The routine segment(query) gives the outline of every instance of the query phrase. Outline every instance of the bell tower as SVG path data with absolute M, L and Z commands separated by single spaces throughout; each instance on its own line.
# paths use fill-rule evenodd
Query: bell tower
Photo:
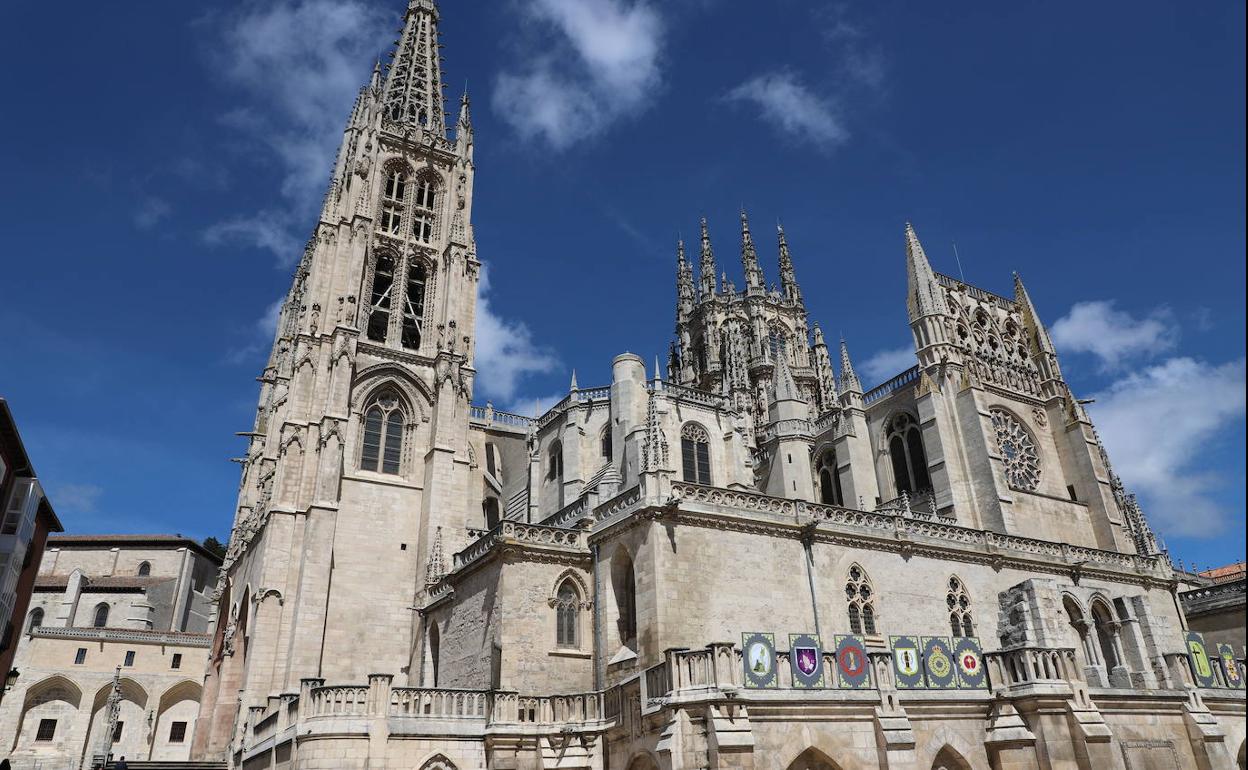
M 377 670 L 407 674 L 417 629 L 411 609 L 430 576 L 444 572 L 441 553 L 458 551 L 466 542 L 469 467 L 468 416 L 473 387 L 475 301 L 480 268 L 471 223 L 474 171 L 473 132 L 467 95 L 461 98 L 452 136 L 447 126 L 438 38 L 439 12 L 432 0 L 410 0 L 388 67 L 376 66 L 351 109 L 320 215 L 282 308 L 272 352 L 263 371 L 255 424 L 249 430 L 234 525 L 219 584 L 217 635 L 208 666 L 194 756 L 221 757 L 228 750 L 239 716 L 277 694 L 299 691 L 301 679 L 359 681 Z

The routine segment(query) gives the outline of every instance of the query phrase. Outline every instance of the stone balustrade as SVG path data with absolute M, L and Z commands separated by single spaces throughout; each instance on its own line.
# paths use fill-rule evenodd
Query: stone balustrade
M 587 547 L 584 538 L 584 533 L 580 530 L 537 524 L 532 524 L 511 520 L 504 520 L 491 530 L 480 535 L 463 550 L 454 554 L 452 560 L 454 569 L 459 569 L 468 565 L 481 558 L 497 545 L 509 543 L 518 543 L 544 547 L 552 547 L 577 551 L 582 551 Z
M 1025 647 L 986 653 L 985 658 L 990 687 L 995 691 L 1006 691 L 1015 688 L 1037 685 L 1062 685 L 1083 681 L 1074 648 L 1049 648 Z
M 491 722 L 497 724 L 541 724 L 562 725 L 595 723 L 605 720 L 604 691 L 563 695 L 531 696 L 505 691 L 492 693 Z
M 435 719 L 460 719 L 483 720 L 490 715 L 489 694 L 485 691 L 475 690 L 436 688 L 392 688 L 390 692 L 388 715 L 398 717 L 415 717 Z

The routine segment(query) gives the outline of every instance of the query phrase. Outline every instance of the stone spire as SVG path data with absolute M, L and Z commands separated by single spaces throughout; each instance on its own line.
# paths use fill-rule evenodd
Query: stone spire
M 686 259 L 684 241 L 678 239 L 677 250 L 677 290 L 678 304 L 677 313 L 678 321 L 688 318 L 692 312 L 695 301 L 695 291 L 692 267 Z
M 384 88 L 384 114 L 389 121 L 421 127 L 444 138 L 446 131 L 443 100 L 438 26 L 439 14 L 433 0 L 410 0 L 403 29 L 390 63 Z
M 1037 352 L 1048 354 L 1055 354 L 1055 348 L 1047 331 L 1040 321 L 1039 316 L 1019 275 L 1016 271 L 1013 275 L 1015 294 L 1015 300 L 1027 330 L 1029 338 L 1036 347 Z
M 861 382 L 855 372 L 852 364 L 846 342 L 843 337 L 840 342 L 841 373 L 840 382 L 841 390 L 846 393 L 852 393 L 863 394 Z
M 716 279 L 716 267 L 706 217 L 700 219 L 701 243 L 700 266 L 699 265 L 701 298 L 704 300 L 714 296 Z
M 939 286 L 924 250 L 912 225 L 907 222 L 905 231 L 906 241 L 908 281 L 907 304 L 910 320 L 914 321 L 927 315 L 948 313 L 943 292 Z
M 787 298 L 795 302 L 801 302 L 801 294 L 783 227 L 778 224 L 779 263 L 782 291 Z
M 746 212 L 742 210 L 740 214 L 742 233 L 742 249 L 741 256 L 745 280 L 745 287 L 747 292 L 762 291 L 766 289 L 765 278 L 762 270 L 759 264 L 757 255 L 750 231 Z
M 785 401 L 804 401 L 797 385 L 786 356 L 778 356 L 778 362 L 774 379 L 773 397 L 776 402 Z
M 461 157 L 471 158 L 471 151 L 473 143 L 473 130 L 470 112 L 470 100 L 466 89 L 461 98 L 459 115 L 456 127 L 456 141 L 458 153 Z
M 643 447 L 642 472 L 655 472 L 667 468 L 669 457 L 669 449 L 667 441 L 660 424 L 656 400 L 656 389 L 651 389 L 648 396 L 645 432 Z
M 814 366 L 817 379 L 817 392 L 820 409 L 825 412 L 836 405 L 836 385 L 834 372 L 830 359 L 830 353 L 821 328 L 816 324 L 814 331 Z
M 445 568 L 443 552 L 441 527 L 437 527 L 426 567 L 426 588 L 439 582 L 446 572 Z

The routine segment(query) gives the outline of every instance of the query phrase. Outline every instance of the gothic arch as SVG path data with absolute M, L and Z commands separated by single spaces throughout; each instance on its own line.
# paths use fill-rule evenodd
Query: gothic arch
M 575 569 L 569 568 L 562 571 L 553 582 L 548 599 L 549 606 L 554 607 L 558 600 L 558 591 L 566 581 L 571 581 L 578 592 L 581 599 L 582 609 L 589 609 L 592 605 L 591 593 L 585 581 Z
M 632 758 L 627 765 L 627 770 L 659 770 L 659 765 L 650 753 L 643 751 Z
M 971 770 L 971 765 L 962 754 L 947 744 L 945 744 L 936 755 L 931 766 L 933 770 Z
M 845 573 L 844 593 L 851 632 L 855 634 L 876 635 L 879 631 L 879 614 L 875 600 L 876 596 L 873 582 L 866 570 L 859 563 L 853 562 Z
M 61 701 L 70 705 L 76 710 L 81 708 L 83 693 L 80 687 L 69 679 L 61 675 L 52 675 L 29 687 L 25 694 L 15 733 L 9 749 L 16 749 L 23 732 L 27 715 L 31 709 L 53 701 Z
M 427 757 L 418 767 L 422 770 L 458 770 L 457 765 L 443 754 L 439 752 Z
M 841 770 L 841 766 L 834 761 L 824 752 L 812 746 L 802 751 L 787 764 L 787 770 Z
M 382 362 L 368 367 L 356 373 L 351 385 L 350 410 L 353 416 L 358 415 L 365 404 L 386 386 L 390 385 L 404 398 L 413 416 L 418 415 L 421 422 L 429 422 L 428 406 L 432 404 L 433 394 L 425 383 L 404 368 L 391 362 Z

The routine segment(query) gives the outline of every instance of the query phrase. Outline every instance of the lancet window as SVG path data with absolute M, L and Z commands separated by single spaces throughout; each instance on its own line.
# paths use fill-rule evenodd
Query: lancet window
M 957 576 L 951 576 L 948 581 L 947 604 L 949 615 L 951 633 L 952 637 L 970 637 L 974 636 L 973 620 L 970 597 L 963 582 Z
M 930 489 L 931 485 L 921 431 L 917 421 L 911 414 L 903 412 L 892 418 L 887 425 L 886 437 L 888 449 L 894 474 L 896 493 L 913 493 Z
M 379 221 L 379 228 L 382 232 L 393 235 L 401 234 L 402 224 L 402 219 L 407 183 L 407 177 L 405 172 L 401 170 L 394 170 L 389 173 L 386 179 Z
M 844 504 L 844 497 L 838 470 L 836 453 L 834 449 L 828 449 L 820 455 L 817 467 L 817 472 L 820 494 L 820 501 L 825 504 L 840 506 Z
M 390 391 L 385 391 L 372 400 L 364 412 L 362 445 L 360 466 L 363 470 L 398 476 L 401 471 L 401 460 L 405 419 L 398 396 Z
M 392 303 L 394 283 L 395 260 L 392 254 L 383 251 L 376 253 L 370 297 L 370 310 L 368 318 L 367 336 L 371 341 L 386 342 Z
M 580 622 L 581 600 L 580 593 L 572 580 L 568 578 L 561 583 L 555 597 L 556 625 L 556 637 L 557 647 L 563 649 L 575 649 L 580 647 Z
M 866 573 L 859 565 L 855 564 L 849 570 L 845 586 L 845 591 L 851 632 L 855 634 L 866 634 L 873 635 L 877 633 L 877 616 L 874 600 L 875 596 L 872 584 Z
M 423 262 L 412 261 L 408 267 L 402 326 L 402 346 L 411 349 L 420 349 L 423 333 L 427 270 Z
M 43 624 L 45 613 L 42 608 L 36 608 L 29 613 L 28 631 L 41 627 Z
M 435 216 L 436 184 L 428 178 L 422 178 L 416 181 L 413 199 L 414 208 L 412 229 L 414 238 L 421 243 L 428 243 L 432 241 Z
M 549 455 L 547 465 L 547 478 L 551 480 L 561 479 L 563 475 L 563 459 L 562 446 L 560 442 L 554 442 L 549 449 Z
M 106 627 L 109 619 L 110 607 L 108 603 L 100 603 L 95 607 L 93 621 L 93 627 L 98 628 Z
M 687 423 L 682 427 L 681 434 L 683 477 L 686 482 L 708 485 L 712 484 L 709 451 L 709 436 L 705 428 L 696 423 Z

